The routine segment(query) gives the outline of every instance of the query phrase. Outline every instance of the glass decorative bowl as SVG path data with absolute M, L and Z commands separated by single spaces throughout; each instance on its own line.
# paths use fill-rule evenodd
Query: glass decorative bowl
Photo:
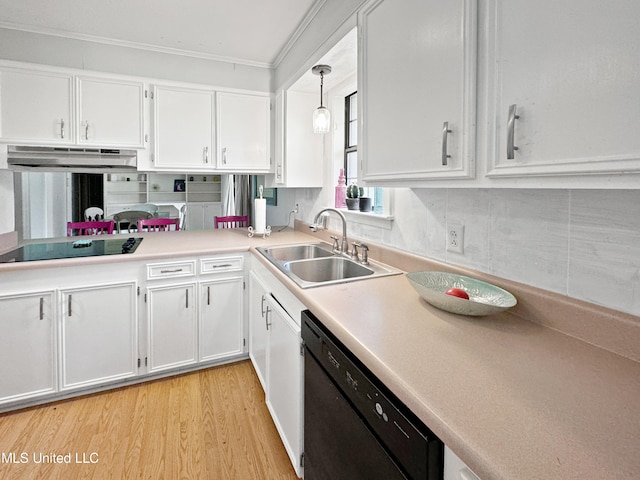
M 406 276 L 410 283 L 423 299 L 433 306 L 451 313 L 474 316 L 483 316 L 498 313 L 513 307 L 517 304 L 516 298 L 506 290 L 485 282 L 468 277 L 451 273 L 432 271 L 406 273 Z M 463 289 L 468 295 L 469 299 L 462 298 L 444 293 L 451 288 Z

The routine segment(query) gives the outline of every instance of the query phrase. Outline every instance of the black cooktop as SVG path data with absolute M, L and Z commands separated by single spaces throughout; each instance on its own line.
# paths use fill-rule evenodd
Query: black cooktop
M 75 258 L 95 256 L 114 255 L 133 253 L 144 239 L 132 237 L 126 240 L 121 238 L 115 239 L 96 239 L 83 237 L 76 241 L 64 242 L 38 243 L 28 244 L 6 253 L 0 255 L 0 263 L 23 262 L 45 260 Z

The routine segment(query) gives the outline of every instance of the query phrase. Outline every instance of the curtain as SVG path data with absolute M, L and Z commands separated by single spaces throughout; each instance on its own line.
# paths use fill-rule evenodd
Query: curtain
M 225 190 L 224 194 L 222 198 L 222 216 L 231 216 L 236 215 L 236 205 L 235 196 L 234 179 L 234 175 L 228 175 L 227 180 L 225 186 Z
M 236 215 L 248 215 L 251 219 L 252 209 L 251 194 L 250 179 L 250 175 L 235 175 L 235 194 L 236 200 L 235 209 Z

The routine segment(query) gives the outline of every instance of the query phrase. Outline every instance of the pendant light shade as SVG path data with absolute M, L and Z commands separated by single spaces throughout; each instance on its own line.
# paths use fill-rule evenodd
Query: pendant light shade
M 314 133 L 324 134 L 330 132 L 331 118 L 330 112 L 323 104 L 323 83 L 324 75 L 331 73 L 331 67 L 327 65 L 317 65 L 312 68 L 312 73 L 320 76 L 320 106 L 313 112 L 313 129 Z
M 324 134 L 329 132 L 330 130 L 331 117 L 330 112 L 326 107 L 320 105 L 313 113 L 313 127 L 314 133 Z

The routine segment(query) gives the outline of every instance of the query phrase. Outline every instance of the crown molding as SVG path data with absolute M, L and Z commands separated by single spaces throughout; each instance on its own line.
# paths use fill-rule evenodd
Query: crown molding
M 114 39 L 86 34 L 75 33 L 42 27 L 37 27 L 9 22 L 0 21 L 0 28 L 72 39 L 77 40 L 121 47 L 189 57 L 261 68 L 271 69 L 275 67 L 270 63 L 260 62 L 244 59 L 223 56 L 193 51 L 142 43 Z M 327 0 L 319 0 L 323 3 Z

